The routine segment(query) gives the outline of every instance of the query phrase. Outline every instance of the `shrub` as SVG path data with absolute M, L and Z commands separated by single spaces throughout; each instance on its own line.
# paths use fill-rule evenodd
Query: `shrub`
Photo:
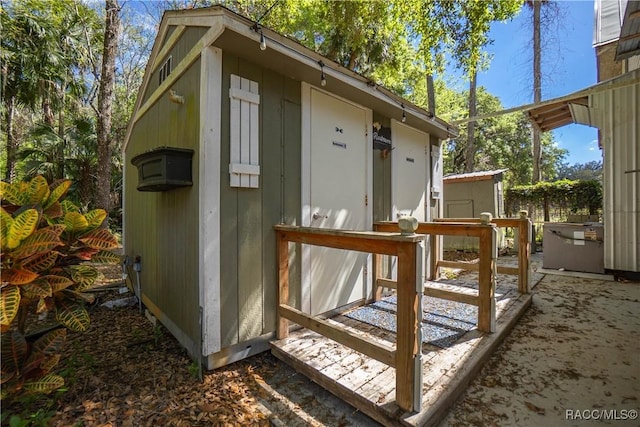
M 553 182 L 542 182 L 532 185 L 518 186 L 511 188 L 506 191 L 506 208 L 507 214 L 513 214 L 524 205 L 529 204 L 535 205 L 544 208 L 547 213 L 549 206 L 564 207 L 574 212 L 583 209 L 587 209 L 590 214 L 596 214 L 598 210 L 602 208 L 602 186 L 600 182 L 596 181 L 581 181 L 562 180 Z
M 0 209 L 2 273 L 0 307 L 2 374 L 2 397 L 16 397 L 24 393 L 47 393 L 64 386 L 64 378 L 51 372 L 59 361 L 67 330 L 84 331 L 89 327 L 89 316 L 84 304 L 93 302 L 93 296 L 84 292 L 92 287 L 99 275 L 98 271 L 86 262 L 119 263 L 120 257 L 112 251 L 119 246 L 116 238 L 106 229 L 101 226 L 108 214 L 102 209 L 95 209 L 84 214 L 72 203 L 64 199 L 71 184 L 70 180 L 62 180 L 49 185 L 41 175 L 28 182 L 0 183 L 0 195 L 2 202 Z M 37 339 L 31 339 L 25 336 L 27 324 L 34 321 L 37 316 L 49 312 L 55 313 L 55 318 L 65 328 L 58 328 Z

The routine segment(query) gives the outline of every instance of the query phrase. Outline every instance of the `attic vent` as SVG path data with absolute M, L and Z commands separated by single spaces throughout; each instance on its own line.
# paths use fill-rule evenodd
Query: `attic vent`
M 163 84 L 161 83 L 168 77 L 172 70 L 172 56 L 169 56 L 162 66 L 160 67 L 159 76 L 159 84 Z
M 235 75 L 231 75 L 229 94 L 230 100 L 230 161 L 229 170 L 231 187 L 237 187 L 258 188 L 260 171 L 259 160 L 259 107 L 260 99 L 258 87 L 258 83 Z

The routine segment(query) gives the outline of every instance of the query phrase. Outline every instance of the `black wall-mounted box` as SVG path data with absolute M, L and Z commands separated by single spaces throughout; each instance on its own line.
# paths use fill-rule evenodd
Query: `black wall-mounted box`
M 140 154 L 132 158 L 131 163 L 138 168 L 138 182 L 137 191 L 159 192 L 192 185 L 192 164 L 193 150 L 167 147 L 161 147 L 156 149 Z

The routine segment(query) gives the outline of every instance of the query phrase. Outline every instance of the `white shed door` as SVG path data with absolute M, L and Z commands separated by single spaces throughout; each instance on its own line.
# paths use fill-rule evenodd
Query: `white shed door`
M 429 135 L 393 120 L 392 125 L 392 141 L 394 148 L 392 152 L 392 190 L 393 220 L 397 220 L 401 216 L 411 215 L 421 222 L 427 221 L 426 210 L 426 204 L 428 193 L 428 149 Z
M 311 88 L 310 151 L 310 227 L 354 230 L 366 230 L 368 225 L 365 199 L 367 195 L 367 110 Z M 369 255 L 364 253 L 312 246 L 309 253 L 310 275 L 310 310 L 312 315 L 325 312 L 366 297 L 366 284 L 365 269 Z

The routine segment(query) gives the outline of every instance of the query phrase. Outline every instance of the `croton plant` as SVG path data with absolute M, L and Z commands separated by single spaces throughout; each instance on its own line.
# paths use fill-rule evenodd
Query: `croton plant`
M 100 273 L 91 263 L 119 263 L 120 257 L 112 251 L 118 247 L 117 239 L 108 229 L 101 227 L 107 216 L 106 210 L 97 209 L 84 213 L 65 197 L 72 181 L 62 180 L 49 184 L 43 176 L 37 176 L 29 182 L 0 182 L 1 274 L 0 318 L 1 324 L 1 367 L 2 397 L 15 396 L 23 393 L 48 392 L 58 389 L 65 383 L 61 376 L 51 373 L 59 361 L 67 330 L 84 331 L 89 327 L 89 315 L 84 305 L 93 302 L 93 295 L 84 292 L 93 287 Z M 61 326 L 37 338 L 30 338 L 25 333 L 31 323 L 50 311 Z

